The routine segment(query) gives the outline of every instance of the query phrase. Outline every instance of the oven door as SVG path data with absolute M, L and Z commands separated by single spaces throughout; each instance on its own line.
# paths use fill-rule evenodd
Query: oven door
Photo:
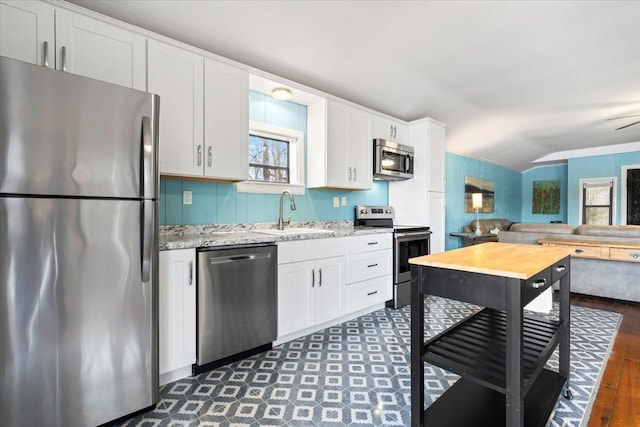
M 394 234 L 394 283 L 396 284 L 412 280 L 411 279 L 409 260 L 411 258 L 430 254 L 430 238 L 431 232 L 400 232 Z

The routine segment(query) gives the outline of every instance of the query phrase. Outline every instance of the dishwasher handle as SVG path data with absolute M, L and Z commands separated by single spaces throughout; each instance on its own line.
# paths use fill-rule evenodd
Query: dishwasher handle
M 240 261 L 250 261 L 262 259 L 267 259 L 272 256 L 268 253 L 257 253 L 255 254 L 248 254 L 236 255 L 228 256 L 214 257 L 209 258 L 209 265 L 229 263 Z

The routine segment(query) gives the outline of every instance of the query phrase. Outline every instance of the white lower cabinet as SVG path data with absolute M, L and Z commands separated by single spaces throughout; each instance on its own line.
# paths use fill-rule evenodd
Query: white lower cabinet
M 369 280 L 353 283 L 347 285 L 345 294 L 346 298 L 346 312 L 355 312 L 378 304 L 383 303 L 392 298 L 391 289 L 391 276 L 387 275 Z
M 392 299 L 392 293 L 393 281 L 392 277 L 393 269 L 393 238 L 391 233 L 351 237 L 347 242 L 347 267 L 345 303 L 347 313 L 361 310 Z
M 278 279 L 279 283 L 278 296 L 278 337 L 283 336 L 339 317 L 344 315 L 344 280 L 345 260 L 343 256 L 310 261 L 285 264 L 278 266 Z
M 176 250 L 160 251 L 159 256 L 159 371 L 161 376 L 184 367 L 190 369 L 192 364 L 196 362 L 196 288 L 195 265 L 195 249 L 182 249 Z
M 392 298 L 392 264 L 393 254 L 391 233 L 283 242 L 278 242 L 278 341 L 283 342 L 309 333 L 332 324 L 342 322 L 356 315 L 363 313 L 368 308 L 374 309 Z
M 345 240 L 341 238 L 325 239 L 284 242 L 278 243 L 278 338 L 284 337 L 293 333 L 339 318 L 345 314 L 344 296 L 345 272 Z

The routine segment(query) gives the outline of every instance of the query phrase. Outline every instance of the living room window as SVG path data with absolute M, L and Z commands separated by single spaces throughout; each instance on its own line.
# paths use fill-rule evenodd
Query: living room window
M 237 190 L 241 192 L 280 194 L 283 190 L 288 190 L 293 194 L 304 194 L 304 133 L 299 131 L 258 122 L 250 122 L 249 133 L 249 153 L 248 157 L 249 173 L 249 180 L 237 184 Z
M 581 224 L 612 225 L 615 214 L 615 178 L 608 178 L 604 179 L 588 179 L 580 180 L 581 190 Z

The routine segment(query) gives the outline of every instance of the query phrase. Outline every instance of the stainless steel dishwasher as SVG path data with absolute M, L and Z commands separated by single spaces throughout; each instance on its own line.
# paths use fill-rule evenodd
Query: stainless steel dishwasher
M 197 361 L 193 369 L 196 374 L 205 371 L 249 355 L 270 349 L 277 336 L 277 250 L 275 244 L 262 244 L 218 249 L 202 249 L 198 251 L 197 302 Z

